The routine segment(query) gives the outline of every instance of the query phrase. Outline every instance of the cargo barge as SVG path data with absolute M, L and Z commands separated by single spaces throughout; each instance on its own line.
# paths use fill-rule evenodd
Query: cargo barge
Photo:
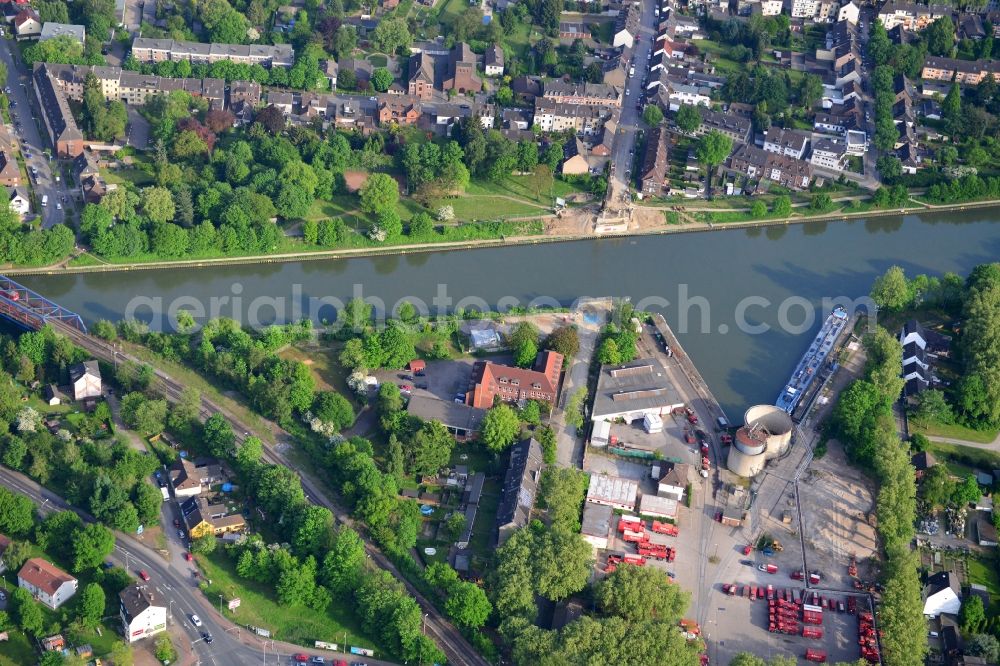
M 827 359 L 848 322 L 850 318 L 845 308 L 837 307 L 830 314 L 796 367 L 790 379 L 777 399 L 775 405 L 792 415 L 797 405 L 807 393 L 809 387 L 817 377 L 835 368 L 836 362 L 832 359 L 827 366 Z

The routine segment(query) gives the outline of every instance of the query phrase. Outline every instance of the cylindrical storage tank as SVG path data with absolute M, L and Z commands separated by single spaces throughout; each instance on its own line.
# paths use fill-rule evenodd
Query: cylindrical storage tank
M 775 405 L 758 405 L 750 408 L 745 412 L 744 419 L 746 427 L 766 430 L 766 450 L 765 455 L 768 460 L 781 456 L 787 451 L 791 441 L 794 425 L 789 414 Z
M 767 442 L 761 433 L 752 431 L 745 426 L 738 429 L 735 436 L 733 448 L 738 448 L 743 454 L 751 456 L 759 455 L 765 452 Z
M 752 455 L 748 455 L 739 450 L 736 446 L 731 446 L 727 460 L 727 469 L 741 477 L 747 478 L 752 477 L 763 470 L 765 465 L 765 456 L 762 454 Z

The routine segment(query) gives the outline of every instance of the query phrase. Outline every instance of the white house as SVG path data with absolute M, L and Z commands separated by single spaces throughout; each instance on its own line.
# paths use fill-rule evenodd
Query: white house
M 81 46 L 85 44 L 86 36 L 86 29 L 84 25 L 67 24 L 51 22 L 45 22 L 42 26 L 39 36 L 39 42 L 44 41 L 58 37 L 67 36 L 80 44 Z
M 669 498 L 679 502 L 683 500 L 683 497 L 687 487 L 691 483 L 692 469 L 691 465 L 684 463 L 675 463 L 672 468 L 664 473 L 658 481 L 657 494 L 661 497 Z
M 763 147 L 765 151 L 784 155 L 798 159 L 802 159 L 808 146 L 809 137 L 804 133 L 772 126 L 766 131 Z
M 959 580 L 955 573 L 950 571 L 942 571 L 929 577 L 923 589 L 924 608 L 923 613 L 925 617 L 936 617 L 943 613 L 958 615 L 961 607 L 961 588 Z
M 100 369 L 96 360 L 89 360 L 71 367 L 69 371 L 71 384 L 73 388 L 74 400 L 79 401 L 101 397 L 102 387 Z
M 127 641 L 131 643 L 159 633 L 166 630 L 167 608 L 162 605 L 162 600 L 146 585 L 135 584 L 125 588 L 119 593 L 120 603 L 120 613 L 123 633 Z
M 15 35 L 18 39 L 23 39 L 35 37 L 41 34 L 42 24 L 39 16 L 35 10 L 29 7 L 23 10 L 16 15 L 13 21 L 13 27 Z
M 784 3 L 783 0 L 762 0 L 761 5 L 761 13 L 764 17 L 781 15 Z
M 852 24 L 856 25 L 860 16 L 860 6 L 853 1 L 855 0 L 851 0 L 839 8 L 837 16 L 837 20 L 838 22 L 846 20 Z
M 22 567 L 18 573 L 18 586 L 26 590 L 37 600 L 53 610 L 57 609 L 69 599 L 75 595 L 78 585 L 78 580 L 46 560 L 39 558 L 30 558 Z
M 30 212 L 30 201 L 26 195 L 16 188 L 9 188 L 9 205 L 11 210 L 22 217 Z
M 669 106 L 671 111 L 677 111 L 683 103 L 694 106 L 702 106 L 706 107 L 710 106 L 711 98 L 708 89 L 684 84 L 674 83 L 669 86 L 668 91 Z
M 839 171 L 843 169 L 845 164 L 846 148 L 846 144 L 842 141 L 829 138 L 821 138 L 814 142 L 810 159 L 810 163 L 815 167 L 823 168 L 833 171 Z

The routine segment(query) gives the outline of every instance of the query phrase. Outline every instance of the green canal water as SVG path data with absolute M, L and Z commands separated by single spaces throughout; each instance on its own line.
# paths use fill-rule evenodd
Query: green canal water
M 213 298 L 219 314 L 266 323 L 275 320 L 275 306 L 288 319 L 308 314 L 318 321 L 335 317 L 330 306 L 318 307 L 316 299 L 327 297 L 345 300 L 358 293 L 383 301 L 389 309 L 402 298 L 418 299 L 432 308 L 479 307 L 538 301 L 568 305 L 579 297 L 626 296 L 663 313 L 729 415 L 738 416 L 749 403 L 772 403 L 825 316 L 825 298 L 860 298 L 868 292 L 873 278 L 894 263 L 903 266 L 909 275 L 953 271 L 964 275 L 978 263 L 1000 260 L 1000 227 L 996 226 L 997 209 L 932 214 L 621 239 L 597 240 L 503 248 L 263 265 L 24 277 L 20 281 L 83 316 L 86 321 L 121 318 L 131 308 L 139 318 L 161 317 L 170 307 L 211 311 Z M 137 296 L 150 305 L 135 309 Z M 747 325 L 769 330 L 747 333 Z

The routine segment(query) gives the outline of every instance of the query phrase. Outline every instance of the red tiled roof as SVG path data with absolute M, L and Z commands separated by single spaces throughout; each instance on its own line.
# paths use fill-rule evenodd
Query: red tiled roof
M 17 576 L 24 580 L 32 586 L 49 594 L 54 594 L 63 583 L 75 580 L 74 578 L 51 563 L 41 558 L 30 558 L 22 567 Z
M 557 391 L 558 383 L 564 357 L 557 352 L 546 351 L 540 353 L 532 370 L 502 365 L 486 361 L 476 362 L 473 371 L 473 387 L 466 397 L 466 403 L 475 407 L 487 409 L 493 406 L 495 398 L 498 394 L 513 397 L 513 392 L 503 390 L 507 387 L 516 387 L 518 397 L 531 398 L 531 393 L 543 394 L 554 397 Z

